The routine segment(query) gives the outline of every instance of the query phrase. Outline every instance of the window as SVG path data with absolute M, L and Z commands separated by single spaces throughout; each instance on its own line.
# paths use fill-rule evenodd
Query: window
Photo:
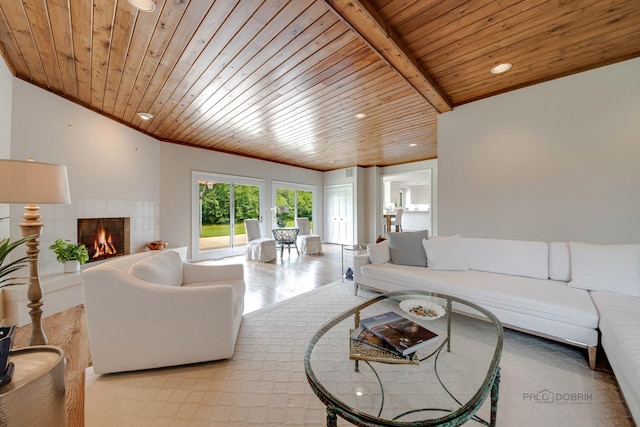
M 274 214 L 274 222 L 281 220 L 285 227 L 295 227 L 295 217 L 303 217 L 309 219 L 311 230 L 313 230 L 314 198 L 315 188 L 311 186 L 307 186 L 296 184 L 274 182 L 273 186 L 274 196 L 274 208 L 285 207 L 285 209 L 278 209 L 281 211 L 285 211 L 278 214 Z

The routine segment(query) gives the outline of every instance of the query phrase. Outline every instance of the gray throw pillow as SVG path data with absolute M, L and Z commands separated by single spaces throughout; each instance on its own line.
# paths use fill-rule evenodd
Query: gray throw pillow
M 413 232 L 396 232 L 388 234 L 388 240 L 391 262 L 395 264 L 402 265 L 420 266 L 427 267 L 427 258 L 421 241 L 428 238 L 428 230 Z

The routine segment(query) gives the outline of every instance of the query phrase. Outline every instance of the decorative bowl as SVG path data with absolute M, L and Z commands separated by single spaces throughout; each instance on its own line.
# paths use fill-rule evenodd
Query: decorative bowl
M 432 320 L 440 318 L 446 314 L 445 308 L 433 302 L 419 299 L 410 299 L 401 301 L 399 305 L 402 310 L 412 317 L 423 320 Z
M 166 247 L 168 243 L 163 241 L 154 241 L 147 243 L 147 247 L 151 250 L 162 250 Z

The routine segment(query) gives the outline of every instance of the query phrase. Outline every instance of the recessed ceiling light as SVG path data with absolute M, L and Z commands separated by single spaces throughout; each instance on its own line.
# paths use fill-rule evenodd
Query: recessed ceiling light
M 491 73 L 494 74 L 500 74 L 505 72 L 512 68 L 512 64 L 510 63 L 502 63 L 495 66 L 491 69 Z
M 366 114 L 362 113 L 358 113 L 353 117 L 360 119 L 366 118 L 367 117 Z
M 141 119 L 145 120 L 149 120 L 153 118 L 154 116 L 151 114 L 147 112 L 138 112 L 137 114 Z
M 129 3 L 133 6 L 141 11 L 146 12 L 151 12 L 156 9 L 155 8 L 155 3 L 151 0 L 128 0 Z
M 418 145 L 416 143 L 412 143 L 408 145 L 411 147 L 414 147 Z

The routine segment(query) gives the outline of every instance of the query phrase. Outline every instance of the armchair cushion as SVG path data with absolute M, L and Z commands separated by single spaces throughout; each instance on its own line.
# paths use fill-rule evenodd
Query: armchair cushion
M 130 275 L 144 281 L 154 283 L 173 286 L 178 286 L 182 285 L 183 277 L 183 262 L 179 254 L 174 251 L 164 251 L 151 257 L 145 258 L 133 264 L 128 271 Z

